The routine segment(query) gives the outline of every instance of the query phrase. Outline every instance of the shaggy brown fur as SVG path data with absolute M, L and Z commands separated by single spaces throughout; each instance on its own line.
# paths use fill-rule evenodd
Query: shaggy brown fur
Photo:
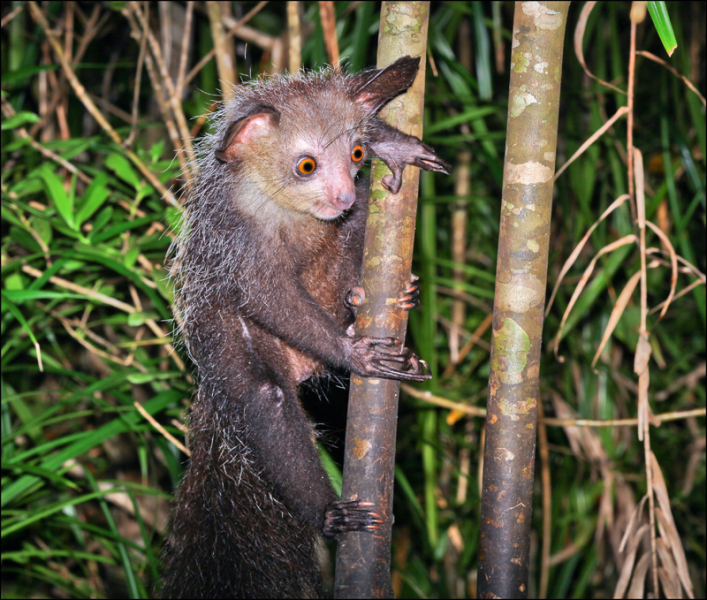
M 348 76 L 332 70 L 259 80 L 238 87 L 235 100 L 221 109 L 215 120 L 215 133 L 206 137 L 199 147 L 200 176 L 188 199 L 173 266 L 181 333 L 198 372 L 198 392 L 190 418 L 192 456 L 177 494 L 172 526 L 164 553 L 165 570 L 162 593 L 164 598 L 239 597 L 281 598 L 318 597 L 323 591 L 316 549 L 318 535 L 330 537 L 342 531 L 374 529 L 380 521 L 367 503 L 338 503 L 313 442 L 314 432 L 298 399 L 298 384 L 332 366 L 366 375 L 419 381 L 428 377 L 418 358 L 389 339 L 356 338 L 347 331 L 354 321 L 351 291 L 359 283 L 367 205 L 367 182 L 355 178 L 367 155 L 380 156 L 392 170 L 385 184 L 396 192 L 406 163 L 447 173 L 447 165 L 425 144 L 386 125 L 375 116 L 382 106 L 411 86 L 419 61 L 408 57 L 386 68 Z M 401 352 L 393 356 L 382 351 L 387 348 Z

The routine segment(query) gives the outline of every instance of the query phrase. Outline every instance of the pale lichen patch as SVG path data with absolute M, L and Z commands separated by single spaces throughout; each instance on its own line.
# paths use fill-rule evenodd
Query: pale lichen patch
M 526 86 L 522 86 L 512 94 L 510 110 L 509 111 L 511 117 L 519 117 L 529 105 L 539 103 L 536 97 L 526 91 Z
M 562 24 L 562 17 L 560 12 L 551 9 L 537 1 L 522 2 L 522 9 L 525 15 L 533 17 L 535 26 L 539 29 L 546 30 L 554 30 L 559 28 Z
M 516 29 L 513 33 L 512 44 L 512 49 L 514 49 L 519 46 L 521 42 L 520 41 L 517 36 L 520 34 L 520 30 Z
M 517 384 L 523 381 L 522 372 L 527 363 L 527 359 L 530 348 L 530 338 L 523 328 L 510 318 L 503 318 L 501 328 L 493 331 L 494 341 L 494 351 L 492 361 L 492 367 L 496 375 L 503 384 Z M 499 404 L 504 414 L 516 412 L 501 400 Z
M 512 56 L 511 65 L 512 70 L 518 73 L 525 73 L 532 59 L 532 55 L 529 53 L 514 52 Z
M 553 170 L 549 168 L 541 163 L 534 161 L 528 161 L 528 162 L 516 165 L 510 163 L 506 165 L 506 181 L 507 185 L 518 184 L 518 183 L 528 185 L 546 183 L 552 180 L 553 174 Z
M 497 281 L 496 291 L 497 295 L 497 304 L 501 310 L 521 313 L 525 313 L 532 307 L 538 306 L 542 302 L 544 295 L 544 287 L 535 275 L 529 273 L 519 272 L 513 272 L 510 282 L 505 283 Z
M 526 415 L 528 414 L 537 407 L 537 398 L 529 397 L 524 400 L 515 401 L 505 400 L 500 400 L 499 405 L 503 414 L 516 421 L 521 419 L 518 415 Z
M 547 68 L 548 70 L 549 63 L 547 62 L 537 62 L 533 67 L 535 71 L 541 74 L 547 74 L 548 72 Z

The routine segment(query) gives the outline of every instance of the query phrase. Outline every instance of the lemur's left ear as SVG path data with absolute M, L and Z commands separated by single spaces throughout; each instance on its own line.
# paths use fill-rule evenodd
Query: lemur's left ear
M 420 57 L 414 58 L 407 56 L 399 59 L 387 67 L 380 69 L 368 70 L 355 75 L 350 79 L 351 97 L 356 103 L 364 107 L 369 114 L 376 115 L 384 105 L 397 96 L 405 92 L 412 84 L 419 70 Z

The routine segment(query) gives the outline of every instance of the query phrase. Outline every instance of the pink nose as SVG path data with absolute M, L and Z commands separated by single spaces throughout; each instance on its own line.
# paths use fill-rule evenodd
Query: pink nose
M 349 209 L 355 201 L 356 196 L 354 189 L 349 189 L 345 190 L 339 190 L 337 193 L 333 194 L 333 200 L 329 203 L 335 208 L 342 211 Z

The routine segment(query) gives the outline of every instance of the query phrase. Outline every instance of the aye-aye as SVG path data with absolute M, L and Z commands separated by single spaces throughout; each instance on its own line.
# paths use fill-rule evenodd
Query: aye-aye
M 363 296 L 360 281 L 368 186 L 357 174 L 368 157 L 382 158 L 392 172 L 382 182 L 391 191 L 398 192 L 406 164 L 448 174 L 449 166 L 426 144 L 387 125 L 375 115 L 388 102 L 409 88 L 418 70 L 419 59 L 405 57 L 386 68 L 347 75 L 333 70 L 262 79 L 237 87 L 235 98 L 217 113 L 214 133 L 205 138 L 198 149 L 200 174 L 189 196 L 172 266 L 182 335 L 198 372 L 198 392 L 190 415 L 191 459 L 176 494 L 177 499 L 164 556 L 163 597 L 252 597 L 269 598 L 320 597 L 322 588 L 317 536 L 332 537 L 344 531 L 372 531 L 382 523 L 371 502 L 339 502 L 317 455 L 313 429 L 298 399 L 298 384 L 333 367 L 371 377 L 418 381 L 429 378 L 425 364 L 396 340 L 353 336 L 354 313 Z M 397 305 L 407 310 L 417 304 L 417 286 L 414 282 L 401 295 Z

